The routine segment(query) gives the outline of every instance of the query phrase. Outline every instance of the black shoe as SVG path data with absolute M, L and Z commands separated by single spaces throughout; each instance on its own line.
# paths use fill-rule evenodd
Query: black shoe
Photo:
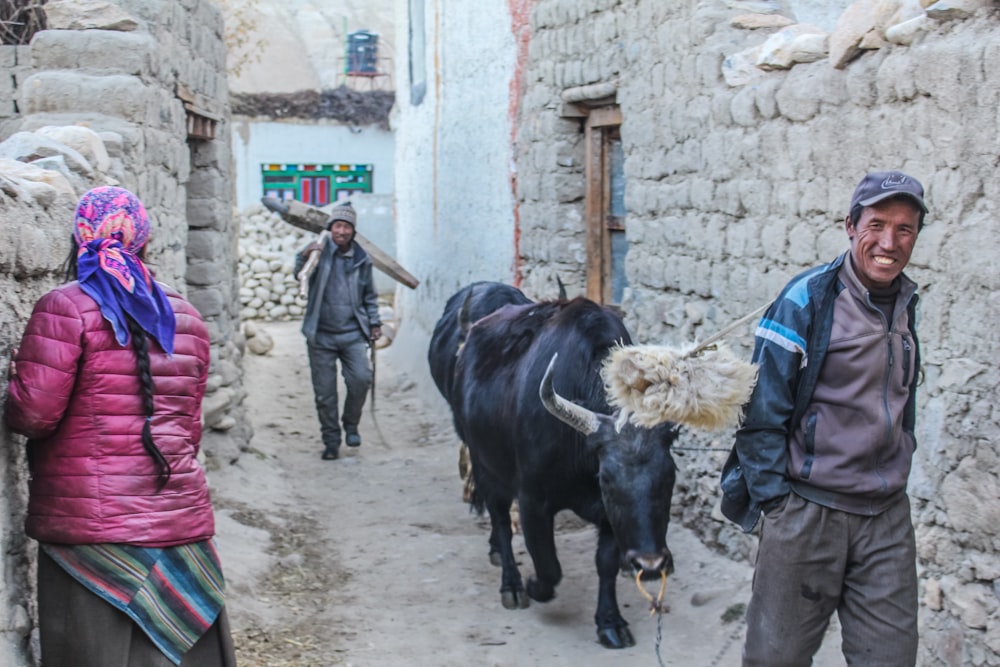
M 349 447 L 357 447 L 361 445 L 361 438 L 358 432 L 350 432 L 346 434 L 345 440 L 345 444 Z
M 321 459 L 326 460 L 335 460 L 339 458 L 339 454 L 337 449 L 330 449 L 328 448 L 323 451 Z

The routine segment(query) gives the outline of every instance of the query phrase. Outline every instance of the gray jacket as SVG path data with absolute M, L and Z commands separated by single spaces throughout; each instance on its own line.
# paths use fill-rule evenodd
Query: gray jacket
M 347 275 L 351 302 L 356 320 L 366 339 L 370 340 L 372 327 L 381 326 L 376 293 L 372 273 L 372 262 L 367 252 L 356 242 L 352 241 L 355 262 L 348 268 Z M 306 310 L 301 330 L 310 344 L 314 343 L 325 289 L 329 281 L 337 246 L 325 237 L 319 260 L 308 281 L 308 293 Z M 296 276 L 306 261 L 306 252 L 304 248 L 296 256 L 294 275 Z

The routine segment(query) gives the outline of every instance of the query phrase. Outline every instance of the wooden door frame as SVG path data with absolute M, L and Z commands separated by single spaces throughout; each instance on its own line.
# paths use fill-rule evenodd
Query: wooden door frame
M 585 123 L 586 171 L 585 219 L 586 233 L 586 297 L 601 304 L 609 303 L 611 298 L 611 240 L 608 225 L 610 202 L 609 151 L 609 128 L 619 128 L 622 122 L 622 115 L 619 107 L 615 105 L 588 109 Z

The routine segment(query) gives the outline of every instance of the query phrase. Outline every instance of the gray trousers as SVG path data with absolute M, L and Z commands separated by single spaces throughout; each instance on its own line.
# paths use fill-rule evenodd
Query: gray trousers
M 355 333 L 331 335 L 318 333 L 313 343 L 307 343 L 308 353 L 316 408 L 321 428 L 321 435 L 326 450 L 338 450 L 341 440 L 341 422 L 345 431 L 356 431 L 360 421 L 367 392 L 372 384 L 372 374 L 367 355 L 368 343 L 360 332 Z M 346 388 L 346 393 L 342 416 L 339 416 L 338 393 L 336 370 L 338 360 L 341 365 L 341 371 Z
M 765 516 L 758 550 L 752 596 L 747 611 L 747 632 L 742 663 L 744 667 L 808 667 L 820 646 L 830 618 L 836 610 L 842 629 L 842 652 L 849 667 L 914 667 L 918 645 L 917 618 L 918 601 L 915 541 L 908 496 L 902 496 L 899 502 L 877 516 L 865 516 L 836 511 L 811 502 L 791 493 L 784 505 Z

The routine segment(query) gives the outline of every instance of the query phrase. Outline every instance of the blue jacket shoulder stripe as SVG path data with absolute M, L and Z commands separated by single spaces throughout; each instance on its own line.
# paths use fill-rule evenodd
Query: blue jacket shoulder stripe
M 793 353 L 806 355 L 806 341 L 793 330 L 773 320 L 767 319 L 763 319 L 759 324 L 755 334 L 758 338 L 772 342 Z

